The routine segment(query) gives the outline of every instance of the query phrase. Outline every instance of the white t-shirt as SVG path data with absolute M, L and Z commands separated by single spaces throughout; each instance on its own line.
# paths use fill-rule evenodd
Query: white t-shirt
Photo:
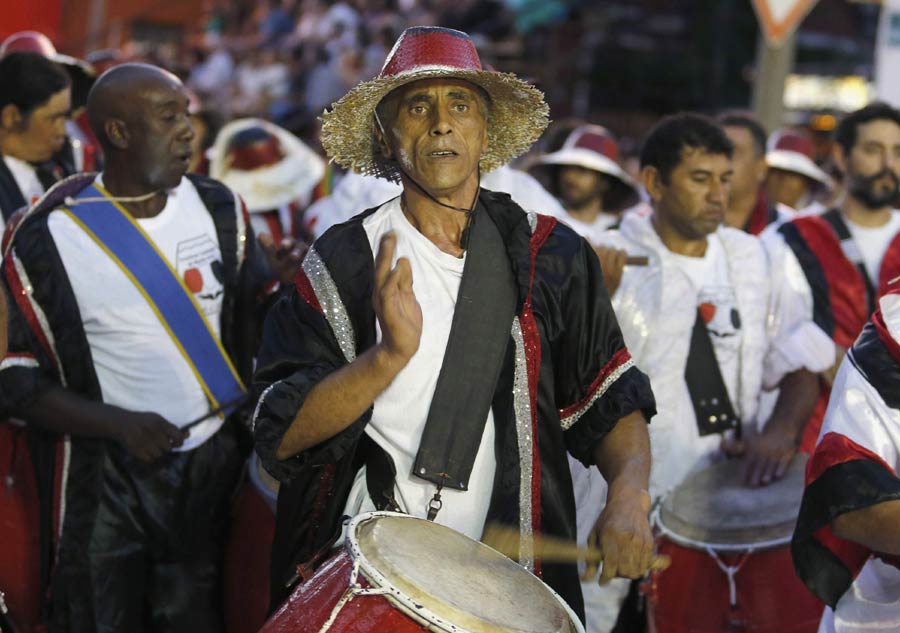
M 211 407 L 195 376 L 158 318 L 133 283 L 85 231 L 62 212 L 54 211 L 49 215 L 48 226 L 68 275 L 78 306 L 104 402 L 127 410 L 156 412 L 174 425 L 183 426 L 207 413 Z M 213 221 L 192 183 L 184 177 L 176 189 L 170 191 L 165 207 L 157 216 L 137 221 L 192 291 L 215 334 L 219 338 L 223 294 L 221 253 Z M 212 417 L 192 429 L 180 450 L 190 450 L 200 445 L 221 427 L 222 418 Z
M 27 162 L 8 155 L 3 155 L 4 160 L 18 186 L 21 193 L 27 204 L 30 205 L 44 194 L 45 190 L 38 177 L 35 168 Z
M 593 222 L 588 223 L 577 219 L 573 216 L 567 213 L 560 220 L 569 226 L 577 233 L 594 246 L 601 244 L 601 237 L 605 232 L 618 223 L 620 219 L 618 215 L 601 212 Z
M 690 279 L 693 285 L 698 291 L 698 302 L 701 315 L 706 323 L 723 379 L 733 404 L 737 402 L 738 392 L 740 347 L 742 332 L 740 315 L 737 309 L 735 292 L 730 279 L 727 261 L 723 246 L 718 238 L 714 235 L 709 237 L 706 252 L 703 257 L 691 257 L 669 252 L 672 260 Z
M 892 209 L 889 221 L 880 227 L 864 227 L 853 222 L 848 219 L 846 221 L 849 230 L 862 258 L 866 269 L 873 284 L 877 287 L 879 282 L 879 273 L 884 256 L 891 242 L 900 230 L 900 212 Z
M 365 432 L 393 458 L 397 471 L 395 497 L 402 510 L 414 516 L 425 518 L 429 502 L 436 491 L 436 485 L 411 474 L 436 386 L 450 331 L 465 260 L 443 252 L 410 224 L 401 210 L 399 198 L 388 202 L 363 222 L 373 253 L 377 253 L 381 236 L 394 230 L 397 240 L 394 262 L 400 257 L 408 258 L 411 265 L 414 291 L 423 313 L 423 327 L 419 349 L 386 390 L 375 399 L 373 416 Z M 492 411 L 488 417 L 470 478 L 467 492 L 445 487 L 442 492 L 442 507 L 435 521 L 476 539 L 481 537 L 492 491 L 495 467 L 494 443 L 495 431 Z M 364 467 L 356 477 L 345 510 L 350 516 L 375 509 L 366 488 Z M 378 327 L 377 336 L 381 341 L 381 331 Z

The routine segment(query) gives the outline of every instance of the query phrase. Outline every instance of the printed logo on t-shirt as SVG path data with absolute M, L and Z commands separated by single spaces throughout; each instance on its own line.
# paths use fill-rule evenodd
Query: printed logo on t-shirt
M 187 288 L 192 292 L 206 315 L 218 315 L 221 310 L 221 298 L 224 293 L 222 264 L 220 252 L 218 246 L 209 235 L 201 235 L 178 243 L 176 251 L 176 270 L 183 279 Z
M 699 309 L 701 317 L 705 322 L 720 363 L 724 362 L 738 353 L 740 342 L 741 319 L 736 304 L 736 300 L 733 288 L 726 286 L 708 286 L 701 290 L 698 297 L 700 302 Z

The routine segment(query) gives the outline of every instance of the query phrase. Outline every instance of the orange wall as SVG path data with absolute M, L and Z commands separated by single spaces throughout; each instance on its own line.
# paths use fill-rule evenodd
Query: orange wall
M 193 26 L 200 25 L 207 0 L 100 0 L 105 10 L 102 18 L 101 37 L 96 49 L 111 46 L 117 46 L 127 39 L 130 24 L 136 21 L 149 22 L 161 24 L 183 24 Z M 61 51 L 71 54 L 82 55 L 88 52 L 88 28 L 90 8 L 99 0 L 61 0 L 62 6 L 62 25 L 57 43 Z M 46 0 L 25 0 L 26 2 L 37 1 L 43 2 Z

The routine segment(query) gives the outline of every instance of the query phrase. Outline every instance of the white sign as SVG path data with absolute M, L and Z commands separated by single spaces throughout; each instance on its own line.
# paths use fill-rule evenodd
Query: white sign
M 818 0 L 753 0 L 753 5 L 758 17 L 762 30 L 767 41 L 774 46 L 780 45 L 795 29 L 816 3 Z
M 898 82 L 898 73 L 900 73 L 900 0 L 884 0 L 881 11 L 875 55 L 875 82 L 877 98 L 886 101 L 896 107 L 900 107 L 900 82 Z

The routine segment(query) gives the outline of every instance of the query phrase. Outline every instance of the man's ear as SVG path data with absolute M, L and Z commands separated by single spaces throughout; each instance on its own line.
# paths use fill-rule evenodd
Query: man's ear
M 647 165 L 640 171 L 640 179 L 646 191 L 654 202 L 658 201 L 662 196 L 664 185 L 660 173 L 656 167 Z
M 835 143 L 832 150 L 832 158 L 834 163 L 842 174 L 847 174 L 847 164 L 848 158 L 844 151 L 843 145 Z
M 393 160 L 393 152 L 380 126 L 376 120 L 375 132 L 374 130 L 376 144 L 382 157 L 387 160 Z
M 110 144 L 119 149 L 126 149 L 129 145 L 130 136 L 126 123 L 120 119 L 111 118 L 104 121 L 103 129 Z
M 14 131 L 18 129 L 22 126 L 24 119 L 19 108 L 13 104 L 8 104 L 0 110 L 0 128 L 1 128 L 7 131 Z

